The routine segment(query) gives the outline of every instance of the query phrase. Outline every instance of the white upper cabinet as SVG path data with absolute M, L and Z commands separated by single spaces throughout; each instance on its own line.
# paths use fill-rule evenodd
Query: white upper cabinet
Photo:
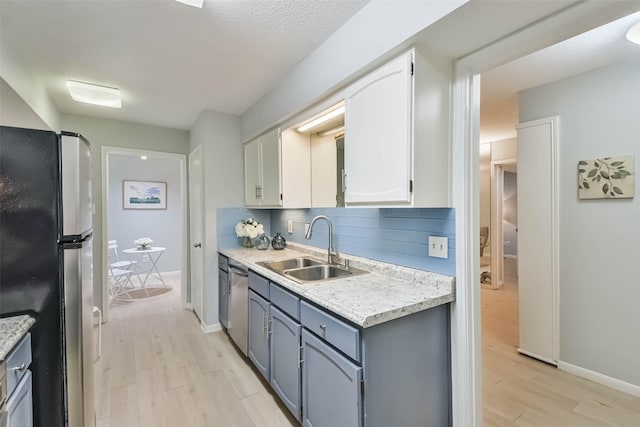
M 451 68 L 449 62 L 426 59 L 413 49 L 362 78 L 345 90 L 345 165 L 346 179 L 345 202 L 347 206 L 370 205 L 389 206 L 450 207 L 449 172 L 449 108 Z
M 244 145 L 245 197 L 245 205 L 249 207 L 281 207 L 292 208 L 309 207 L 311 202 L 310 183 L 309 140 L 308 136 L 298 134 L 291 129 L 280 133 L 280 129 L 274 129 Z
M 412 82 L 411 67 L 413 55 L 409 53 L 385 65 L 361 79 L 349 88 L 346 95 L 345 137 L 345 159 L 346 181 L 345 202 L 349 204 L 366 203 L 411 203 L 410 187 L 411 173 L 411 142 Z

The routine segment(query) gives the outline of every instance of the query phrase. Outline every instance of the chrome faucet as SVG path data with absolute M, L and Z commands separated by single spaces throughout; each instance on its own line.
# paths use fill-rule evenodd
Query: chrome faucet
M 311 239 L 312 235 L 312 231 L 313 227 L 317 220 L 321 219 L 326 221 L 328 225 L 329 242 L 328 243 L 328 264 L 334 264 L 338 260 L 339 254 L 334 250 L 333 241 L 333 229 L 332 224 L 328 217 L 324 215 L 319 215 L 314 217 L 309 225 L 309 227 L 305 234 L 305 239 Z

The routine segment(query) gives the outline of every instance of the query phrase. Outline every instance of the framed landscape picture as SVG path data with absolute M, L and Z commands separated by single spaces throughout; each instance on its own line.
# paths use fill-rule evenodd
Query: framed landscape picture
M 123 180 L 123 209 L 146 210 L 160 210 L 167 209 L 167 182 L 161 182 L 139 181 L 127 180 Z

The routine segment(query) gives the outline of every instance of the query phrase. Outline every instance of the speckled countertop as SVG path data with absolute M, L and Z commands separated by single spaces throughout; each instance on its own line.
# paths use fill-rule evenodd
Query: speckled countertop
M 309 300 L 364 328 L 369 327 L 424 310 L 454 301 L 455 297 L 455 278 L 439 274 L 353 256 L 341 254 L 341 259 L 348 258 L 351 266 L 369 271 L 371 273 L 362 275 L 313 283 L 301 284 L 257 264 L 262 261 L 282 260 L 306 255 L 326 261 L 326 251 L 294 243 L 288 243 L 286 249 L 278 251 L 239 248 L 221 249 L 221 253 L 243 264 L 252 270 Z
M 0 318 L 0 361 L 4 361 L 6 357 L 13 348 L 28 331 L 35 321 L 31 316 L 25 315 L 20 315 L 6 318 Z

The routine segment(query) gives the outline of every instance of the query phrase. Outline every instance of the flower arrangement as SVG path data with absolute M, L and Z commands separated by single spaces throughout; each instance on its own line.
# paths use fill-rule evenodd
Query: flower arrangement
M 139 238 L 135 240 L 134 239 L 134 243 L 138 248 L 139 249 L 147 249 L 152 246 L 151 245 L 153 242 L 152 238 L 144 237 L 143 238 Z
M 247 237 L 253 239 L 262 234 L 264 234 L 264 226 L 252 218 L 248 218 L 250 219 L 243 220 L 236 225 L 235 228 L 236 235 L 239 237 Z

